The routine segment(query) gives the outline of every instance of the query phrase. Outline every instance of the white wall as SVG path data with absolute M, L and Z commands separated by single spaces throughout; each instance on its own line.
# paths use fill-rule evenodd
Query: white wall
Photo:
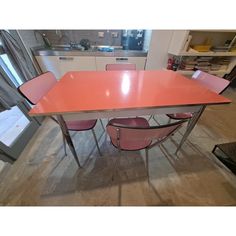
M 143 50 L 148 51 L 151 39 L 152 31 L 153 30 L 145 30 L 145 35 L 144 39 Z
M 37 36 L 37 39 L 36 39 L 34 34 L 34 30 L 18 30 L 18 32 L 22 39 L 27 49 L 30 50 L 31 47 L 41 46 L 44 45 L 42 38 L 39 34 L 35 35 Z
M 147 57 L 146 68 L 144 69 L 149 70 L 151 70 L 162 69 L 167 67 L 168 55 L 168 50 L 171 39 L 172 38 L 173 30 L 152 30 L 152 33 L 151 40 Z

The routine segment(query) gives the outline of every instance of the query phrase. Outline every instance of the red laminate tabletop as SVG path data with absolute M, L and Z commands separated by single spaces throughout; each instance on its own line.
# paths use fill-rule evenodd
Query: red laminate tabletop
M 86 112 L 93 111 L 115 110 L 145 108 L 155 108 L 192 105 L 199 105 L 220 104 L 232 102 L 230 100 L 207 89 L 199 85 L 193 80 L 188 79 L 182 75 L 176 72 L 165 70 L 156 70 L 154 71 L 75 71 L 66 73 L 58 83 L 33 107 L 29 113 L 32 116 L 58 114 Z

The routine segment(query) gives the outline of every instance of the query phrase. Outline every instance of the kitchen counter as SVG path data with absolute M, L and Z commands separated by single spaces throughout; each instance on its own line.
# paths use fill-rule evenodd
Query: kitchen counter
M 69 71 L 106 71 L 106 64 L 127 63 L 135 64 L 137 70 L 144 70 L 145 68 L 147 53 L 146 51 L 123 50 L 120 48 L 115 48 L 114 46 L 114 51 L 110 52 L 105 51 L 98 51 L 104 48 L 110 50 L 110 48 L 105 46 L 93 47 L 88 50 L 83 51 L 76 48 L 67 47 L 63 45 L 59 47 L 47 48 L 40 47 L 32 49 L 34 56 L 42 71 L 43 72 L 50 71 L 54 73 L 57 79 L 60 79 L 63 75 Z
M 99 51 L 96 49 L 91 49 L 82 51 L 77 49 L 69 48 L 52 48 L 36 47 L 31 49 L 35 57 L 36 56 L 87 56 L 106 57 L 146 57 L 147 55 L 147 51 L 124 50 L 120 49 L 115 49 L 115 50 L 111 52 L 107 52 Z

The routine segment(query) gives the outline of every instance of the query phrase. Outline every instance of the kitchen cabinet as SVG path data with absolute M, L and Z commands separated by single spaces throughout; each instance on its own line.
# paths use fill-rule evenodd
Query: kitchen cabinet
M 106 65 L 109 64 L 126 63 L 131 63 L 136 65 L 136 69 L 139 70 L 144 70 L 145 68 L 146 61 L 146 57 L 96 57 L 96 69 L 99 71 L 105 71 L 106 69 Z
M 131 63 L 135 64 L 137 69 L 140 70 L 144 70 L 145 68 L 146 61 L 146 57 L 106 57 L 84 56 L 35 56 L 36 59 L 42 71 L 44 72 L 48 71 L 52 71 L 55 75 L 57 79 L 60 79 L 66 72 L 71 71 L 81 71 L 85 70 L 90 71 L 104 71 L 106 67 L 107 64 L 126 63 Z
M 231 30 L 175 30 L 173 32 L 168 51 L 169 58 L 173 59 L 178 62 L 175 66 L 178 72 L 182 73 L 182 74 L 191 76 L 194 72 L 194 70 L 198 69 L 203 70 L 209 73 L 222 77 L 227 74 L 229 74 L 236 64 L 236 47 L 234 46 L 236 42 L 236 31 Z
M 39 65 L 43 72 L 49 71 L 53 72 L 58 80 L 66 73 L 69 71 L 92 71 L 96 70 L 96 61 L 94 56 L 35 56 L 36 59 Z

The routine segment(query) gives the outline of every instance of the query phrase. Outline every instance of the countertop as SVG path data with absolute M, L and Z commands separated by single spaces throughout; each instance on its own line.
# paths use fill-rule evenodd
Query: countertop
M 118 49 L 113 50 L 115 51 L 110 52 L 106 52 L 100 51 L 96 49 L 91 49 L 82 51 L 77 49 L 71 48 L 52 48 L 38 47 L 34 47 L 36 48 L 31 48 L 32 52 L 33 52 L 34 56 L 87 56 L 106 57 L 146 57 L 147 55 L 147 51 L 126 50 Z

